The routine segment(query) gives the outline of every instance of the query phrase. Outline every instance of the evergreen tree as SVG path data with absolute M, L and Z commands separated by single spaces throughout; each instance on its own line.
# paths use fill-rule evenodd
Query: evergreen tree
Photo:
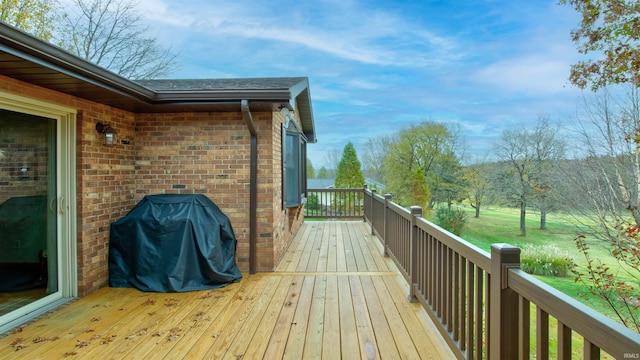
M 328 170 L 324 166 L 319 169 L 317 176 L 318 179 L 326 179 L 330 178 L 330 175 Z
M 361 164 L 358 159 L 354 145 L 350 141 L 345 147 L 343 151 L 342 157 L 338 165 L 337 175 L 335 183 L 335 188 L 361 188 L 364 184 L 364 178 L 361 169 Z

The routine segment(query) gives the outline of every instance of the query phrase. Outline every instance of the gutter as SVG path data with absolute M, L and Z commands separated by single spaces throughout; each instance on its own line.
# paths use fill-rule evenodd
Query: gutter
M 251 137 L 250 160 L 250 205 L 249 242 L 249 274 L 256 274 L 256 266 L 257 260 L 256 256 L 257 240 L 257 160 L 258 153 L 257 148 L 257 133 L 249 107 L 248 99 L 242 99 L 240 105 L 244 120 L 249 130 Z
M 7 53 L 39 65 L 59 72 L 66 75 L 109 90 L 122 96 L 133 99 L 148 98 L 153 98 L 154 92 L 136 83 L 79 57 L 49 43 L 41 40 L 21 30 L 0 22 L 0 49 Z

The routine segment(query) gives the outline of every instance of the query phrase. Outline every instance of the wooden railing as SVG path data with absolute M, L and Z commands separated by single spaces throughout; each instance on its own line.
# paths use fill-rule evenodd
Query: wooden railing
M 361 219 L 365 218 L 363 209 L 364 201 L 364 193 L 363 189 L 309 189 L 307 193 L 307 198 L 305 206 L 305 217 L 310 218 Z
M 488 253 L 422 218 L 422 209 L 416 206 L 408 210 L 394 203 L 390 194 L 379 196 L 375 190 L 363 189 L 348 189 L 352 194 L 363 193 L 362 209 L 365 221 L 371 224 L 372 233 L 378 236 L 384 247 L 384 254 L 392 258 L 410 285 L 409 300 L 421 303 L 458 359 L 542 359 L 570 359 L 578 357 L 585 359 L 600 359 L 602 351 L 617 359 L 640 359 L 640 335 L 636 333 L 520 270 L 520 249 L 506 244 L 494 244 Z

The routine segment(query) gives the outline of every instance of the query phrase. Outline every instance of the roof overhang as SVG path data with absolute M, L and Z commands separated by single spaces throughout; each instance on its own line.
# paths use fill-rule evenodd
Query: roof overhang
M 135 113 L 212 112 L 241 111 L 241 102 L 246 99 L 252 111 L 278 111 L 283 103 L 295 108 L 305 134 L 311 143 L 316 141 L 308 79 L 304 77 L 280 78 L 186 80 L 165 80 L 131 81 L 19 30 L 0 22 L 0 74 L 25 82 L 85 99 Z

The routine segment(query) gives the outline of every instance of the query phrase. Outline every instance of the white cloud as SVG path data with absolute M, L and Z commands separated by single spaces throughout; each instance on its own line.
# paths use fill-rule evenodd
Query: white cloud
M 568 75 L 569 64 L 560 60 L 538 55 L 527 56 L 509 59 L 492 64 L 478 71 L 472 78 L 481 85 L 484 84 L 508 93 L 518 93 L 531 95 L 559 91 L 565 86 Z
M 329 5 L 322 2 L 307 4 L 297 4 L 288 8 L 284 5 L 259 6 L 245 2 L 218 1 L 214 3 L 204 2 L 184 3 L 172 3 L 162 0 L 142 0 L 140 7 L 148 18 L 173 26 L 178 26 L 193 32 L 197 31 L 213 38 L 228 37 L 230 42 L 236 39 L 252 39 L 273 41 L 292 44 L 315 50 L 341 59 L 374 65 L 404 67 L 419 67 L 443 63 L 445 57 L 449 62 L 454 55 L 452 49 L 456 47 L 451 40 L 434 34 L 416 24 L 412 24 L 388 11 L 368 9 L 354 2 L 333 2 Z
M 356 79 L 348 80 L 347 83 L 350 87 L 369 90 L 375 90 L 380 88 L 384 86 L 382 84 L 367 80 L 363 78 L 358 78 Z

